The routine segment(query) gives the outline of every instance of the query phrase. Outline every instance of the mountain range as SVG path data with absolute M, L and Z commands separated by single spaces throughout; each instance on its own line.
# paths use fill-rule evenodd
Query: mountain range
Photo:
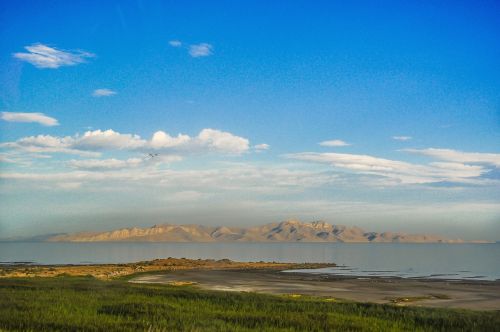
M 188 242 L 340 242 L 363 243 L 461 243 L 465 241 L 458 239 L 449 239 L 438 235 L 398 233 L 392 232 L 369 232 L 357 227 L 350 227 L 342 225 L 333 225 L 323 221 L 303 222 L 292 220 L 245 228 L 241 228 L 221 226 L 215 227 L 196 225 L 176 225 L 170 224 L 156 225 L 149 228 L 127 228 L 104 232 L 85 232 L 70 234 L 59 234 L 45 238 L 44 241 L 55 242 Z

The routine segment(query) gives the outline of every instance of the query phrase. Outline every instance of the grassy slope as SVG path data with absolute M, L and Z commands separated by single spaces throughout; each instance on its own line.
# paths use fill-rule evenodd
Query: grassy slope
M 401 307 L 386 305 L 329 302 L 315 298 L 290 298 L 260 294 L 205 291 L 190 287 L 130 284 L 123 280 L 103 281 L 88 277 L 57 277 L 53 278 L 10 279 L 0 280 L 0 330 L 45 331 L 49 330 L 122 331 L 247 331 L 251 330 L 266 331 L 402 331 L 500 331 L 500 314 L 496 312 L 481 312 Z

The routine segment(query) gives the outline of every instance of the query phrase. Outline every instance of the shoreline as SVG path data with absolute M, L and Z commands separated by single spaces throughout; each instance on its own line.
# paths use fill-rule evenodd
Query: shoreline
M 5 277 L 10 277 L 12 273 L 20 273 L 21 269 L 29 270 L 27 274 L 36 274 L 32 276 L 45 277 L 57 276 L 52 273 L 45 275 L 48 270 L 56 269 L 63 274 L 67 268 L 75 272 L 80 268 L 83 270 L 94 269 L 97 271 L 100 269 L 106 270 L 115 268 L 122 270 L 123 268 L 132 267 L 137 270 L 134 273 L 146 272 L 141 270 L 146 266 L 154 264 L 159 268 L 148 269 L 147 272 L 171 270 L 170 268 L 164 268 L 177 266 L 183 269 L 193 269 L 206 267 L 212 263 L 216 264 L 211 268 L 216 268 L 221 262 L 234 264 L 221 266 L 224 270 L 234 268 L 239 270 L 264 268 L 274 270 L 281 268 L 283 273 L 288 273 L 297 275 L 312 276 L 335 280 L 362 279 L 395 279 L 410 280 L 430 282 L 434 281 L 438 282 L 487 283 L 500 283 L 500 278 L 492 279 L 485 279 L 487 276 L 479 275 L 472 277 L 464 277 L 460 278 L 446 277 L 452 274 L 438 274 L 419 276 L 407 276 L 387 274 L 385 275 L 346 273 L 330 273 L 322 271 L 313 271 L 325 268 L 337 268 L 345 270 L 346 266 L 339 266 L 334 263 L 300 263 L 278 262 L 240 262 L 227 259 L 198 259 L 176 258 L 170 257 L 166 259 L 156 259 L 149 261 L 142 261 L 127 263 L 96 263 L 86 262 L 70 264 L 65 263 L 57 264 L 42 264 L 34 262 L 0 262 L 0 278 Z M 360 271 L 373 273 L 380 272 L 393 272 L 397 273 L 397 271 Z M 17 275 L 13 277 L 26 277 L 27 275 Z M 166 262 L 168 261 L 176 261 L 177 263 Z
M 157 284 L 167 284 L 175 286 L 194 286 L 202 289 L 235 292 L 255 292 L 296 297 L 305 296 L 321 297 L 328 301 L 351 301 L 363 303 L 391 304 L 399 306 L 414 306 L 471 309 L 476 310 L 500 310 L 500 280 L 448 279 L 417 277 L 347 275 L 305 271 L 336 266 L 335 264 L 315 263 L 240 262 L 225 259 L 214 260 L 166 258 L 125 264 L 90 264 L 74 265 L 70 264 L 50 265 L 27 264 L 23 261 L 18 264 L 0 264 L 0 278 L 55 278 L 63 276 L 89 276 L 103 280 L 123 279 L 132 283 Z
M 434 281 L 459 282 L 500 282 L 500 278 L 490 277 L 483 275 L 476 275 L 472 277 L 452 277 L 460 275 L 456 273 L 421 275 L 402 275 L 402 273 L 397 271 L 362 271 L 350 273 L 335 272 L 313 271 L 317 269 L 312 269 L 312 271 L 300 270 L 294 270 L 282 271 L 288 273 L 311 275 L 315 275 L 319 277 L 333 279 L 398 279 L 411 280 Z M 345 270 L 343 266 L 336 266 L 333 268 L 339 268 Z M 382 272 L 394 272 L 395 274 L 388 273 L 386 274 L 380 274 Z M 378 272 L 379 274 L 373 274 Z
M 191 285 L 202 289 L 235 292 L 251 292 L 290 296 L 295 297 L 306 296 L 321 297 L 331 301 L 352 301 L 364 303 L 391 304 L 401 306 L 416 306 L 442 308 L 454 308 L 476 310 L 500 310 L 500 281 L 480 281 L 476 280 L 454 281 L 430 279 L 383 278 L 377 277 L 368 278 L 362 277 L 322 275 L 315 274 L 253 269 L 255 270 L 211 270 L 203 271 L 195 270 L 150 274 L 131 278 L 128 282 L 150 284 L 167 284 L 176 286 Z
M 446 278 L 420 277 L 407 277 L 387 275 L 387 276 L 366 275 L 344 274 L 334 274 L 317 272 L 300 272 L 293 270 L 285 270 L 280 272 L 284 273 L 305 276 L 311 276 L 311 275 L 329 280 L 353 280 L 351 279 L 360 280 L 367 280 L 371 279 L 376 280 L 408 280 L 430 282 L 442 282 L 455 283 L 453 282 L 469 284 L 468 283 L 474 284 L 479 283 L 489 283 L 493 284 L 500 283 L 500 279 L 472 279 Z

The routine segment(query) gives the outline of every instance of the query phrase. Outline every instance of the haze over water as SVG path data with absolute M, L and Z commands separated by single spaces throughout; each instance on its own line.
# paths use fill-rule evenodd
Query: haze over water
M 482 244 L 357 244 L 335 243 L 125 243 L 52 243 L 6 242 L 0 244 L 0 262 L 31 262 L 40 264 L 124 263 L 170 257 L 199 259 L 229 259 L 239 261 L 317 262 L 335 262 L 339 267 L 308 271 L 312 273 L 325 273 L 366 277 L 380 276 L 421 277 L 447 279 L 490 280 L 500 279 L 500 266 L 497 261 L 500 256 L 500 243 Z

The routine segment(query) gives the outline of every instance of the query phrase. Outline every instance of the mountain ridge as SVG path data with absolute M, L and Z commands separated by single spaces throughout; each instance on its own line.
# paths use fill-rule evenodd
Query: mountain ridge
M 49 242 L 336 242 L 359 243 L 451 243 L 480 242 L 484 241 L 464 241 L 460 239 L 452 239 L 432 234 L 410 234 L 399 232 L 369 232 L 355 226 L 335 225 L 322 221 L 303 222 L 296 220 L 288 220 L 279 222 L 245 228 L 240 227 L 216 226 L 163 224 L 145 228 L 132 227 L 103 232 L 82 232 L 70 234 L 60 234 L 44 239 Z

